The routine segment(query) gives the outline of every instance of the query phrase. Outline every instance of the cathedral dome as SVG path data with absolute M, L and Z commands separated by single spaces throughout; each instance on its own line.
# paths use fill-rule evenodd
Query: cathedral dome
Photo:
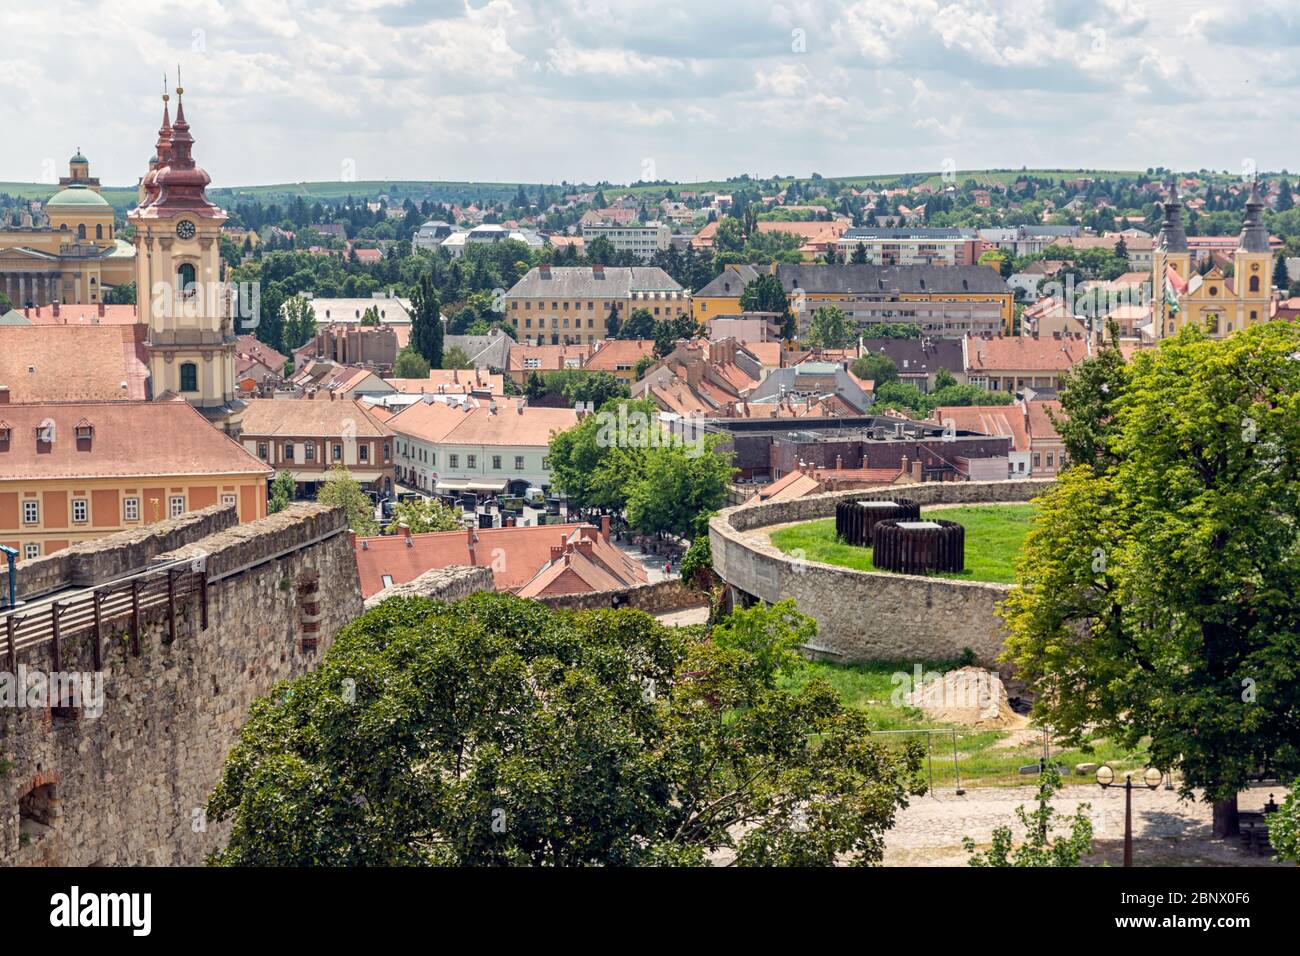
M 100 194 L 84 185 L 80 184 L 73 184 L 55 194 L 46 203 L 46 207 L 75 206 L 100 206 L 107 207 L 111 205 Z

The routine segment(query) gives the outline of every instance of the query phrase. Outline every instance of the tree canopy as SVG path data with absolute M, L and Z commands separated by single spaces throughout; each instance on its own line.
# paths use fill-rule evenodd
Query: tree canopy
M 789 691 L 777 679 L 800 664 L 792 650 L 816 629 L 787 602 L 736 612 L 706 639 L 699 628 L 666 628 L 641 610 L 557 611 L 505 594 L 478 594 L 450 605 L 415 597 L 389 599 L 343 629 L 317 669 L 256 700 L 207 806 L 210 819 L 231 822 L 230 839 L 210 860 L 221 865 L 619 865 L 701 865 L 711 862 L 772 866 L 878 863 L 883 856 L 883 836 L 912 795 L 922 793 L 920 745 L 900 748 L 873 741 L 865 712 L 843 704 L 837 691 L 821 678 Z
M 1096 731 L 1132 748 L 1149 737 L 1150 760 L 1158 769 L 1181 771 L 1184 793 L 1199 787 L 1216 806 L 1216 832 L 1230 832 L 1236 794 L 1259 772 L 1294 774 L 1300 767 L 1300 685 L 1294 674 L 1300 646 L 1300 328 L 1275 321 L 1248 328 L 1217 342 L 1192 326 L 1107 376 L 1086 374 L 1071 382 L 1076 390 L 1120 381 L 1119 395 L 1070 401 L 1107 410 L 1096 420 L 1114 420 L 1086 438 L 1098 450 L 1091 462 L 1075 462 L 1042 497 L 1018 567 L 1018 583 L 1003 608 L 1009 631 L 1006 655 L 1037 697 L 1036 714 L 1068 744 Z

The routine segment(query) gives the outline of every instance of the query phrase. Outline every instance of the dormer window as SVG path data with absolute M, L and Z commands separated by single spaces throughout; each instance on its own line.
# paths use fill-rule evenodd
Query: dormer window
M 0 420 L 0 445 L 5 445 L 7 446 L 11 439 L 11 426 L 6 422 Z
M 94 430 L 93 425 L 83 418 L 75 427 L 75 437 L 79 440 L 90 440 L 93 436 Z

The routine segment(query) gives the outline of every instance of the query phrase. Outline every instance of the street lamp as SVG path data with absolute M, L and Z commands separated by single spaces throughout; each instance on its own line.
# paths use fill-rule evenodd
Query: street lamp
M 1132 867 L 1132 833 L 1131 816 L 1132 772 L 1126 772 L 1124 784 L 1125 796 L 1125 826 L 1123 867 Z M 1158 788 L 1164 776 L 1160 770 L 1154 767 L 1148 767 L 1143 774 L 1143 781 L 1150 790 Z M 1115 773 L 1108 765 L 1102 765 L 1096 772 L 1097 783 L 1105 790 L 1115 781 Z

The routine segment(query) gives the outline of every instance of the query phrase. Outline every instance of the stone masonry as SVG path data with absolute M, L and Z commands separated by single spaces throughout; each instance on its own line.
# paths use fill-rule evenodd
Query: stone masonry
M 165 614 L 152 613 L 142 626 L 140 656 L 133 655 L 123 629 L 116 625 L 104 642 L 102 715 L 11 706 L 0 712 L 0 865 L 196 865 L 226 840 L 227 826 L 208 823 L 202 810 L 253 700 L 316 665 L 340 627 L 363 611 L 358 576 L 342 510 L 300 503 L 268 518 L 236 526 L 220 510 L 95 541 L 95 584 L 112 568 L 120 574 L 138 560 L 202 557 L 209 579 L 208 627 L 203 630 L 196 597 L 179 608 L 176 640 L 169 644 Z M 91 670 L 88 639 L 65 645 L 63 670 Z M 50 669 L 48 644 L 19 653 L 21 667 Z M 92 567 L 69 558 L 65 584 L 72 584 L 73 567 Z
M 760 528 L 834 516 L 836 503 L 843 499 L 885 500 L 901 494 L 923 505 L 1025 502 L 1044 491 L 1052 481 L 1034 479 L 990 482 L 939 482 L 908 485 L 905 489 L 838 492 L 726 509 L 710 520 L 710 536 L 715 572 L 740 595 L 772 602 L 793 597 L 801 611 L 817 620 L 819 634 L 808 651 L 841 662 L 876 660 L 921 661 L 955 659 L 968 647 L 981 665 L 994 666 L 1003 646 L 1003 626 L 994 611 L 1009 589 L 1006 585 L 857 570 L 798 559 L 777 549 L 761 536 L 748 533 Z

